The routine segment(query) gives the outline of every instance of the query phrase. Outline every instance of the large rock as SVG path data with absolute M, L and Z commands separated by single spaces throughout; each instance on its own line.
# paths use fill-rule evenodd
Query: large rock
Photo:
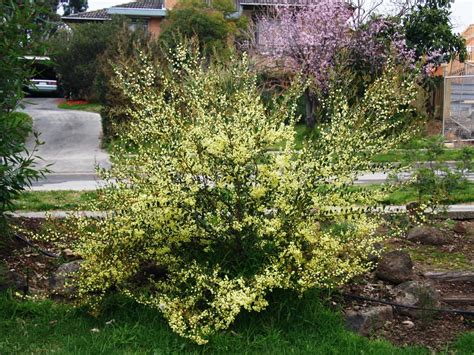
M 396 284 L 406 281 L 411 280 L 413 273 L 413 264 L 409 254 L 403 251 L 394 251 L 383 254 L 378 264 L 376 272 L 376 276 L 381 280 L 390 282 Z
M 8 270 L 1 264 L 0 273 L 0 291 L 3 291 L 7 289 L 11 289 L 26 293 L 28 292 L 28 286 L 24 277 L 15 270 Z
M 395 297 L 394 302 L 400 304 L 416 307 L 431 309 L 440 307 L 440 295 L 430 284 L 416 281 L 408 281 L 396 286 L 392 291 Z M 396 311 L 400 314 L 418 318 L 424 318 L 432 315 L 433 311 L 400 307 L 396 307 Z
M 409 231 L 407 235 L 407 239 L 413 242 L 420 243 L 426 245 L 442 245 L 447 244 L 448 240 L 441 231 L 433 227 L 425 226 L 418 226 L 413 228 Z
M 346 327 L 362 335 L 368 335 L 374 331 L 383 327 L 386 322 L 393 320 L 393 311 L 391 306 L 379 306 L 377 307 L 371 307 L 371 308 L 359 311 L 350 311 L 346 312 L 345 319 L 346 323 Z
M 81 260 L 77 260 L 61 265 L 51 277 L 49 281 L 50 291 L 55 294 L 67 297 L 71 295 L 76 292 L 76 288 L 71 283 L 74 279 L 75 274 L 79 271 L 82 262 Z

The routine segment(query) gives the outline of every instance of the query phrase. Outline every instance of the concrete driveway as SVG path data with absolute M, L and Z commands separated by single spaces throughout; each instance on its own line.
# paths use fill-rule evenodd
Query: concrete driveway
M 102 132 L 100 114 L 81 111 L 57 109 L 57 98 L 36 98 L 27 98 L 22 102 L 25 107 L 21 110 L 33 117 L 33 129 L 40 134 L 40 140 L 46 143 L 38 147 L 38 156 L 43 159 L 38 161 L 38 166 L 42 167 L 51 164 L 49 168 L 52 172 L 43 180 L 33 184 L 33 190 L 85 190 L 94 189 L 97 185 L 96 167 L 98 166 L 106 168 L 110 166 L 109 156 L 100 146 Z M 27 146 L 30 150 L 34 145 L 34 140 L 31 136 L 27 142 Z

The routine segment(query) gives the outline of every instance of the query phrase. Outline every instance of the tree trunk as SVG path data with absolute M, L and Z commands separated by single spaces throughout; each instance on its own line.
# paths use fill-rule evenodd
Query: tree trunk
M 306 121 L 307 127 L 311 129 L 314 128 L 316 122 L 315 117 L 315 100 L 309 89 L 306 89 L 304 96 L 305 98 L 306 118 Z

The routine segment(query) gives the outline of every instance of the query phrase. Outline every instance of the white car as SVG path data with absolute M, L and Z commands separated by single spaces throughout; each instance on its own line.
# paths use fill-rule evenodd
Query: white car
M 21 58 L 29 62 L 31 66 L 33 72 L 33 76 L 30 80 L 26 88 L 29 92 L 34 93 L 50 93 L 54 94 L 58 93 L 58 85 L 56 75 L 50 58 L 45 56 L 26 56 Z

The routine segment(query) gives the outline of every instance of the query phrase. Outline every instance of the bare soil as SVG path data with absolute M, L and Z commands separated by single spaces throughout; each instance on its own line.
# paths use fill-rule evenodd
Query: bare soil
M 442 229 L 448 241 L 444 246 L 429 246 L 417 244 L 409 241 L 405 237 L 389 239 L 386 243 L 386 250 L 405 250 L 411 255 L 414 265 L 414 273 L 413 280 L 428 282 L 439 292 L 441 299 L 450 296 L 474 296 L 474 282 L 447 282 L 428 280 L 422 275 L 429 271 L 474 271 L 474 222 L 466 221 L 462 222 L 467 232 L 459 235 L 445 225 Z M 395 311 L 393 321 L 387 322 L 384 327 L 370 336 L 374 338 L 384 338 L 397 345 L 416 345 L 425 346 L 433 350 L 440 350 L 445 349 L 447 344 L 453 341 L 462 333 L 474 330 L 474 317 L 450 313 L 437 313 L 428 315 L 423 319 L 417 319 L 401 315 Z M 341 291 L 345 293 L 376 299 L 388 301 L 393 301 L 391 290 L 396 286 L 376 279 L 374 271 L 343 287 Z M 377 303 L 346 299 L 340 302 L 344 309 L 358 310 L 381 305 Z M 441 302 L 441 309 L 474 311 L 474 305 L 452 305 Z

